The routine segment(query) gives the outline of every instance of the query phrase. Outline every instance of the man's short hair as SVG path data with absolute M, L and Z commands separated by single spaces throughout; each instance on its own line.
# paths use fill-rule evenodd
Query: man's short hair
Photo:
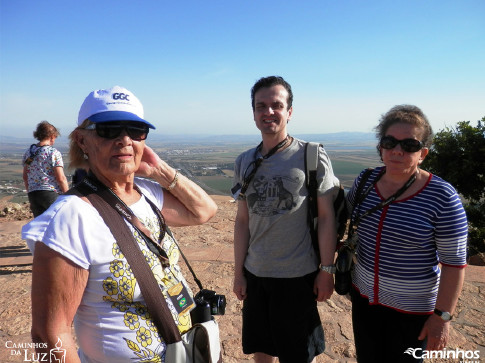
M 289 110 L 292 107 L 293 97 L 292 89 L 290 84 L 283 79 L 283 77 L 277 76 L 271 76 L 267 77 L 263 77 L 258 80 L 254 85 L 251 90 L 251 97 L 253 112 L 255 108 L 255 96 L 256 92 L 262 88 L 269 88 L 276 85 L 282 85 L 287 91 L 288 93 L 287 106 Z

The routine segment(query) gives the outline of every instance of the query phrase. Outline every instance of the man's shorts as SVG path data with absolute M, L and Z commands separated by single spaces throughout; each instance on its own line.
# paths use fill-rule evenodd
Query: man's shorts
M 242 337 L 243 353 L 248 354 L 259 352 L 278 357 L 281 363 L 298 363 L 311 362 L 315 356 L 323 352 L 325 347 L 323 330 L 317 308 L 316 297 L 313 292 L 314 282 L 317 272 L 295 278 L 275 278 L 257 277 L 246 270 L 247 288 L 247 296 L 243 304 L 243 320 Z

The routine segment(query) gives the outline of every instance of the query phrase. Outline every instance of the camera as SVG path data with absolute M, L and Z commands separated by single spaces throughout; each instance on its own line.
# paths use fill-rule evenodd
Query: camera
M 226 299 L 224 295 L 219 295 L 215 293 L 215 291 L 205 289 L 201 289 L 194 297 L 194 299 L 196 306 L 190 313 L 191 315 L 191 319 L 193 323 L 202 323 L 208 321 L 212 319 L 212 315 L 224 315 L 226 306 Z

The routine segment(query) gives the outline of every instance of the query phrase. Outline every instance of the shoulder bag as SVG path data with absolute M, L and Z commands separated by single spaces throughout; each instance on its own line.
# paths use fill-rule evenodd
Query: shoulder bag
M 82 197 L 86 197 L 97 210 L 111 231 L 135 275 L 149 312 L 159 332 L 166 343 L 165 362 L 170 363 L 211 363 L 222 362 L 218 324 L 213 317 L 208 321 L 201 323 L 194 324 L 190 330 L 181 335 L 174 321 L 162 292 L 131 231 L 125 223 L 125 218 L 138 230 L 145 239 L 150 249 L 155 247 L 162 264 L 166 266 L 169 262 L 167 255 L 160 245 L 150 239 L 150 233 L 126 205 L 108 188 L 96 179 L 92 173 L 68 193 Z M 149 198 L 146 198 L 161 222 L 161 228 L 169 233 L 168 227 L 163 223 L 163 218 L 157 207 L 153 205 Z M 184 256 L 181 252 L 198 285 L 202 290 L 202 286 Z

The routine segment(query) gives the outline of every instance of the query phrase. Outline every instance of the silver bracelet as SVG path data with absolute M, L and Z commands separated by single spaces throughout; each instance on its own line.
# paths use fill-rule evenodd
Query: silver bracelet
M 168 191 L 169 189 L 169 191 L 173 189 L 176 185 L 178 180 L 179 175 L 178 170 L 176 170 L 174 178 L 172 182 L 167 188 Z

